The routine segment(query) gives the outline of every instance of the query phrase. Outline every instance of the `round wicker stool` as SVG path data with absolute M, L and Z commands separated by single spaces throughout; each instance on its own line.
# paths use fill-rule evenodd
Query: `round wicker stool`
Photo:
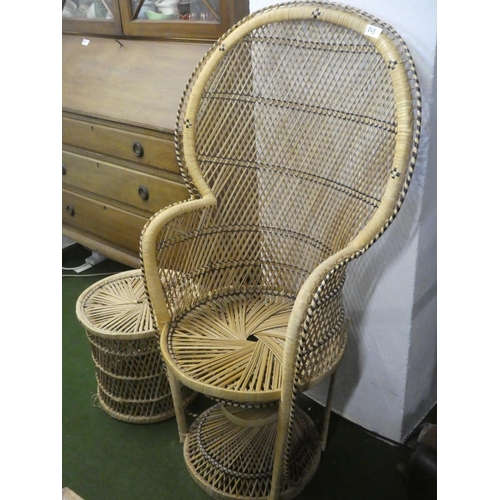
M 184 443 L 184 457 L 190 474 L 197 484 L 212 497 L 220 500 L 239 499 L 267 499 L 271 489 L 271 484 L 277 426 L 278 406 L 251 409 L 225 407 L 220 403 L 203 412 L 191 426 L 190 432 Z M 289 462 L 289 476 L 282 481 L 280 500 L 290 499 L 296 496 L 312 478 L 318 467 L 321 453 L 320 438 L 312 421 L 306 413 L 297 407 L 293 425 L 291 450 Z
M 78 299 L 76 306 L 76 313 L 79 320 L 84 327 L 91 345 L 92 355 L 95 365 L 98 390 L 97 395 L 101 407 L 113 418 L 132 423 L 149 423 L 158 422 L 174 416 L 174 408 L 171 392 L 162 358 L 158 347 L 152 318 L 147 301 L 140 269 L 120 273 L 108 278 L 103 279 L 85 290 Z M 196 395 L 192 390 L 183 387 L 184 404 L 189 404 Z

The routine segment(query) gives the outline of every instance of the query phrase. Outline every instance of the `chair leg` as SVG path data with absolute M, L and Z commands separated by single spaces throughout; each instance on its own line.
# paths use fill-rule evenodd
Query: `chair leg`
M 288 427 L 288 421 L 290 417 L 290 404 L 285 405 L 282 400 L 280 404 L 275 447 L 275 452 L 271 490 L 268 500 L 279 500 L 281 491 L 281 483 L 283 479 L 284 471 L 286 442 Z
M 328 394 L 326 403 L 323 423 L 321 439 L 321 447 L 322 451 L 325 451 L 327 438 L 328 434 L 331 411 L 333 396 L 333 390 L 336 371 L 331 376 L 330 380 Z
M 183 399 L 181 391 L 181 386 L 180 382 L 176 379 L 173 373 L 169 370 L 167 370 L 169 383 L 170 385 L 176 418 L 178 429 L 179 434 L 180 442 L 183 443 L 188 432 L 188 427 L 187 423 L 186 416 Z

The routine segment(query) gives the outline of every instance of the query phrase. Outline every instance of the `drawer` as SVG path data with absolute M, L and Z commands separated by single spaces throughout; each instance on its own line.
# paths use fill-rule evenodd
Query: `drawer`
M 63 173 L 63 184 L 79 188 L 153 213 L 169 205 L 189 198 L 189 193 L 183 184 L 177 183 L 141 172 L 128 169 L 111 163 L 98 161 L 94 159 L 70 152 L 63 151 L 62 160 L 64 166 Z
M 175 152 L 174 141 L 148 135 L 79 120 L 63 116 L 62 123 L 62 143 L 111 156 L 167 170 L 172 172 L 179 173 Z
M 97 236 L 99 240 L 104 240 L 132 251 L 137 255 L 139 251 L 139 239 L 143 228 L 148 219 L 125 211 L 78 194 L 73 193 L 63 189 L 62 194 L 62 223 L 67 227 L 93 235 Z

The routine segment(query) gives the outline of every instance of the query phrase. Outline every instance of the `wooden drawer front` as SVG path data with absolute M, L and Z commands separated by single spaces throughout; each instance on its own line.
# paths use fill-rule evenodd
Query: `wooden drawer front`
M 142 134 L 77 120 L 71 118 L 63 117 L 62 126 L 62 142 L 70 145 L 151 166 L 164 169 L 173 172 L 180 173 L 175 156 L 175 148 L 173 140 L 163 139 Z M 135 155 L 133 147 L 137 142 L 142 149 L 142 156 Z
M 91 158 L 68 152 L 63 150 L 62 159 L 66 172 L 63 176 L 63 183 L 72 186 L 148 211 L 154 213 L 168 205 L 187 199 L 189 195 L 184 185 L 105 162 L 99 162 Z
M 62 219 L 63 225 L 97 236 L 98 239 L 102 239 L 130 250 L 138 254 L 140 234 L 148 218 L 138 216 L 80 195 L 69 192 L 63 189 L 62 194 Z M 69 212 L 73 210 L 73 216 Z

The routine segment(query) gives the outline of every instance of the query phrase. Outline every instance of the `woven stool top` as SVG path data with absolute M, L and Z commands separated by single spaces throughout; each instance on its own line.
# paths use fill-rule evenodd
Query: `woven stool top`
M 153 320 L 148 304 L 140 270 L 133 270 L 120 273 L 108 278 L 103 279 L 85 290 L 78 299 L 76 306 L 77 317 L 87 331 L 101 337 L 127 340 L 152 337 L 155 333 Z

